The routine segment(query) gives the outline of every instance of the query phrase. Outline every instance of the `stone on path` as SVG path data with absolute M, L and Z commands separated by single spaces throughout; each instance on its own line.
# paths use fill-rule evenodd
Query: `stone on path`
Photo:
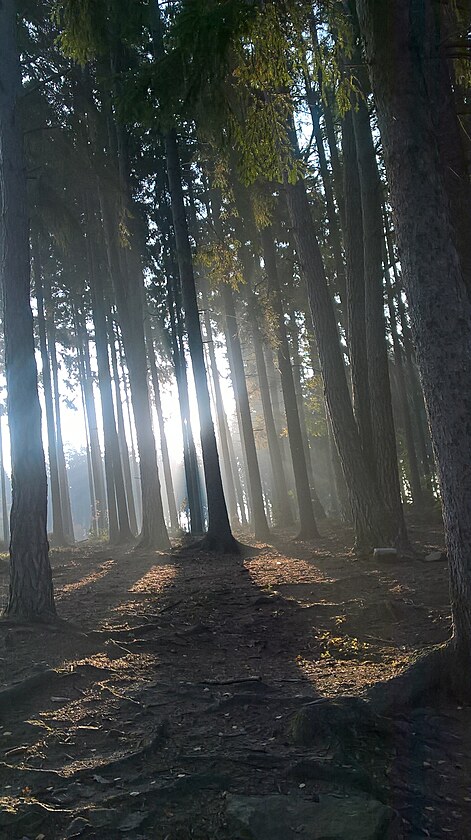
M 230 828 L 238 832 L 236 836 L 243 840 L 396 840 L 398 833 L 398 822 L 396 812 L 378 801 L 365 796 L 353 795 L 341 798 L 327 795 L 320 797 L 318 802 L 309 801 L 296 796 L 286 795 L 244 796 L 228 794 L 226 808 L 227 817 Z

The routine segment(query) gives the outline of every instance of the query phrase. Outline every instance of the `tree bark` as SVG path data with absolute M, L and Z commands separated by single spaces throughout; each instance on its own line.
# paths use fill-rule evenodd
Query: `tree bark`
M 257 320 L 254 296 L 248 281 L 246 281 L 247 308 L 251 331 L 264 418 L 274 483 L 273 498 L 273 504 L 275 523 L 282 527 L 287 527 L 293 524 L 293 521 L 278 436 L 276 429 L 271 400 L 269 384 L 259 325 Z
M 278 341 L 278 359 L 287 424 L 290 450 L 292 459 L 300 522 L 300 539 L 313 539 L 319 536 L 311 499 L 311 494 L 305 458 L 292 369 L 284 317 L 273 236 L 272 228 L 262 228 L 261 233 L 261 238 L 269 288 L 271 292 L 271 300 L 276 320 L 275 325 Z
M 200 325 L 193 267 L 183 195 L 179 154 L 175 132 L 173 130 L 165 134 L 165 144 L 169 185 L 178 264 L 182 290 L 186 329 L 193 369 L 200 422 L 201 443 L 208 508 L 208 531 L 204 542 L 205 546 L 228 553 L 238 552 L 237 543 L 232 534 L 224 495 L 215 434 L 211 413 L 210 402 Z
M 144 294 L 142 272 L 138 255 L 135 250 L 137 245 L 133 235 L 131 245 L 123 255 L 119 253 L 118 235 L 119 223 L 105 185 L 101 183 L 100 200 L 104 227 L 109 273 L 113 285 L 128 369 L 136 433 L 142 496 L 142 526 L 138 544 L 143 548 L 168 549 L 170 544 L 164 521 L 154 436 L 153 436 L 148 387 L 146 354 L 144 334 L 143 299 Z
M 0 412 L 0 482 L 2 502 L 2 517 L 3 539 L 5 544 L 8 545 L 9 539 L 9 523 L 8 508 L 6 494 L 6 475 L 4 467 L 3 446 L 3 441 L 2 422 L 3 414 Z
M 186 360 L 183 339 L 183 329 L 182 320 L 179 314 L 180 307 L 175 288 L 177 282 L 176 273 L 167 276 L 167 294 L 172 341 L 173 360 L 179 398 L 179 406 L 182 429 L 184 466 L 190 516 L 190 530 L 193 535 L 202 535 L 204 528 L 198 462 L 191 421 L 188 385 Z
M 230 358 L 232 362 L 232 375 L 234 387 L 234 394 L 240 415 L 243 444 L 245 451 L 254 531 L 256 540 L 267 540 L 269 536 L 269 530 L 264 507 L 262 488 L 248 395 L 236 314 L 232 289 L 224 282 L 220 290 L 223 302 L 226 327 L 226 336 L 230 349 Z
M 16 5 L 14 0 L 0 0 L 0 148 L 0 274 L 3 291 L 3 307 L 5 339 L 5 356 L 12 463 L 12 504 L 10 526 L 10 583 L 6 614 L 19 619 L 46 619 L 56 616 L 46 526 L 47 510 L 47 480 L 41 433 L 41 419 L 33 334 L 33 320 L 30 302 L 30 261 L 27 199 L 22 130 L 19 122 L 18 107 L 21 91 L 21 76 L 16 36 Z
M 116 338 L 113 318 L 108 308 L 107 318 L 108 336 L 114 386 L 115 403 L 116 409 L 117 430 L 126 497 L 130 530 L 136 536 L 138 531 L 134 496 L 128 448 L 122 403 L 116 348 Z
M 225 491 L 231 523 L 239 523 L 235 482 L 229 449 L 227 430 L 227 423 L 221 388 L 212 332 L 208 295 L 205 282 L 203 282 L 202 287 L 203 306 L 204 310 L 205 336 L 209 359 L 209 367 L 211 371 L 214 391 L 214 399 L 220 444 L 225 476 Z
M 382 217 L 382 192 L 368 111 L 365 103 L 361 100 L 353 113 L 353 122 L 357 152 L 361 199 L 364 253 L 366 332 L 372 437 L 378 483 L 385 505 L 389 512 L 396 534 L 395 543 L 399 548 L 408 549 L 409 543 L 401 499 L 395 431 L 392 408 L 389 375 L 389 364 L 385 334 L 383 278 L 383 245 L 384 237 Z
M 107 510 L 102 458 L 98 432 L 98 427 L 89 350 L 89 338 L 87 328 L 83 321 L 83 316 L 80 310 L 80 300 L 75 307 L 76 334 L 79 362 L 80 377 L 83 394 L 88 431 L 94 492 L 93 507 L 98 531 L 98 535 L 103 534 L 107 527 Z
M 301 270 L 306 282 L 324 383 L 325 393 L 335 439 L 347 485 L 355 532 L 357 552 L 368 552 L 374 546 L 393 544 L 396 536 L 386 511 L 380 500 L 378 487 L 366 467 L 361 450 L 361 446 L 352 408 L 338 336 L 332 301 L 326 278 L 320 251 L 312 221 L 311 212 L 304 182 L 300 178 L 295 185 L 285 181 L 286 198 Z
M 450 220 L 448 200 L 434 124 L 434 104 L 428 93 L 426 79 L 430 71 L 428 60 L 434 36 L 434 5 L 423 0 L 411 5 L 410 0 L 357 0 L 358 15 L 364 40 L 383 144 L 404 281 L 408 299 L 414 343 L 427 407 L 434 449 L 439 470 L 449 567 L 455 653 L 459 656 L 451 677 L 464 692 L 470 694 L 471 621 L 471 307 Z
M 345 113 L 342 129 L 342 142 L 345 208 L 345 228 L 344 235 L 346 258 L 348 340 L 351 369 L 353 409 L 358 429 L 362 450 L 372 472 L 375 470 L 375 461 L 371 451 L 372 431 L 366 338 L 365 287 L 362 211 L 355 139 L 352 112 Z
M 41 266 L 38 237 L 34 234 L 32 252 L 36 299 L 38 312 L 37 316 L 40 350 L 42 366 L 42 380 L 46 412 L 47 438 L 53 522 L 52 523 L 52 539 L 54 545 L 64 546 L 67 542 L 64 530 L 57 456 L 57 447 L 53 400 L 50 363 L 47 344 L 46 325 L 44 310 L 44 300 L 41 270 Z
M 155 352 L 152 334 L 152 329 L 148 319 L 146 317 L 145 326 L 147 349 L 154 395 L 155 406 L 158 420 L 160 439 L 160 443 L 165 483 L 170 520 L 170 526 L 173 533 L 178 533 L 180 528 L 176 506 L 174 489 L 164 419 L 161 400 L 160 386 L 155 356 Z
M 52 384 L 54 407 L 56 449 L 59 484 L 64 533 L 66 540 L 72 544 L 74 543 L 74 535 L 67 470 L 65 459 L 62 432 L 62 425 L 60 407 L 60 396 L 56 342 L 56 334 L 51 289 L 49 279 L 45 285 L 45 321 L 49 358 L 52 371 Z

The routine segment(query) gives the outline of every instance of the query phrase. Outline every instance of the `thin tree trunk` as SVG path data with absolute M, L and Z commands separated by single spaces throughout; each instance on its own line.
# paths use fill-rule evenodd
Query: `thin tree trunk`
M 377 468 L 371 450 L 372 430 L 366 337 L 365 291 L 363 233 L 361 198 L 356 149 L 352 114 L 350 110 L 344 115 L 342 137 L 345 210 L 345 228 L 344 235 L 346 259 L 348 340 L 351 369 L 353 408 L 358 429 L 362 450 L 372 472 Z
M 164 520 L 155 444 L 153 433 L 148 389 L 146 353 L 144 335 L 142 271 L 135 251 L 136 245 L 134 241 L 126 253 L 127 272 L 123 273 L 118 250 L 118 220 L 111 204 L 110 195 L 106 193 L 106 187 L 102 185 L 100 197 L 104 226 L 109 272 L 113 285 L 128 369 L 138 449 L 142 499 L 142 526 L 138 544 L 144 548 L 167 549 L 170 545 Z
M 56 434 L 52 388 L 50 362 L 47 345 L 46 326 L 44 311 L 44 300 L 41 271 L 41 266 L 38 237 L 36 233 L 32 238 L 33 245 L 32 250 L 35 291 L 38 312 L 37 316 L 40 350 L 42 366 L 42 379 L 46 413 L 50 482 L 53 520 L 52 525 L 52 539 L 54 545 L 64 546 L 67 542 L 64 530 L 58 467 Z
M 299 345 L 296 327 L 295 313 L 291 312 L 290 316 L 291 324 L 292 369 L 302 438 L 306 464 L 311 491 L 311 498 L 315 515 L 319 519 L 326 519 L 326 514 L 317 492 L 314 479 L 314 473 L 311 455 L 311 449 L 309 440 L 302 388 L 301 374 L 302 364 L 299 349 Z
M 193 369 L 200 422 L 201 443 L 208 508 L 208 531 L 204 542 L 208 547 L 230 553 L 237 552 L 237 543 L 232 534 L 224 495 L 215 435 L 211 412 L 198 309 L 192 259 L 183 196 L 179 156 L 175 131 L 170 131 L 165 136 L 167 170 L 172 206 L 173 223 L 185 314 L 185 321 Z
M 158 421 L 160 437 L 160 443 L 166 490 L 170 521 L 171 530 L 175 533 L 179 532 L 180 528 L 176 506 L 174 489 L 164 420 L 162 408 L 160 388 L 151 325 L 146 317 L 145 326 L 146 340 L 154 398 Z
M 257 321 L 254 297 L 251 289 L 247 287 L 247 311 L 249 317 L 262 405 L 274 483 L 273 498 L 273 504 L 275 523 L 282 527 L 287 527 L 293 524 L 292 514 L 289 499 L 288 490 L 282 460 L 280 447 L 274 419 L 267 372 L 259 326 Z
M 224 468 L 226 486 L 225 490 L 231 522 L 235 523 L 239 522 L 235 485 L 229 450 L 227 431 L 227 425 L 218 369 L 212 333 L 208 296 L 205 282 L 202 282 L 202 289 L 206 343 L 209 359 L 209 366 L 211 371 L 214 391 L 214 399 L 221 451 Z
M 312 505 L 310 488 L 305 458 L 293 376 L 292 371 L 281 296 L 273 234 L 271 228 L 262 228 L 261 237 L 268 282 L 271 293 L 271 300 L 275 316 L 275 325 L 278 341 L 278 359 L 287 424 L 290 450 L 292 459 L 300 521 L 300 537 L 304 539 L 313 539 L 319 536 Z
M 184 465 L 190 515 L 190 526 L 192 535 L 199 535 L 203 533 L 203 517 L 197 456 L 191 423 L 187 371 L 183 340 L 182 323 L 178 315 L 179 307 L 172 284 L 175 280 L 175 275 L 169 275 L 167 281 L 167 296 L 169 304 L 170 322 L 172 338 L 173 359 L 178 392 L 183 442 Z
M 400 547 L 407 549 L 409 545 L 401 498 L 395 433 L 389 376 L 389 365 L 385 334 L 383 276 L 383 248 L 382 193 L 368 111 L 364 102 L 360 100 L 352 115 L 357 151 L 361 198 L 364 250 L 366 336 L 373 448 L 375 453 L 377 480 L 386 506 L 390 512 L 396 532 L 396 544 Z
M 400 407 L 400 414 L 404 431 L 408 465 L 408 476 L 413 503 L 421 505 L 423 499 L 418 462 L 415 445 L 406 384 L 402 349 L 397 328 L 396 311 L 394 303 L 394 298 L 390 282 L 389 270 L 385 270 L 385 278 L 388 304 L 390 328 L 392 337 Z M 387 265 L 387 259 L 384 264 Z
M 232 290 L 227 284 L 223 283 L 220 290 L 223 302 L 226 325 L 226 335 L 230 348 L 230 355 L 233 367 L 232 372 L 235 398 L 241 418 L 241 428 L 246 459 L 253 524 L 256 540 L 266 540 L 269 536 L 269 531 L 265 513 L 261 481 L 254 436 L 243 361 L 236 314 Z
M 107 527 L 107 515 L 106 500 L 102 458 L 98 432 L 98 427 L 93 386 L 93 380 L 90 361 L 88 332 L 83 320 L 83 316 L 78 305 L 75 305 L 75 316 L 80 378 L 87 424 L 89 440 L 94 493 L 93 506 L 98 531 L 98 535 L 104 533 Z
M 3 439 L 2 424 L 3 414 L 0 414 L 0 485 L 2 500 L 2 517 L 3 539 L 4 542 L 7 546 L 9 542 L 9 525 L 8 508 L 6 494 L 6 475 L 4 467 L 3 444 Z
M 97 359 L 99 387 L 102 411 L 105 455 L 105 470 L 110 542 L 128 543 L 134 540 L 129 523 L 125 489 L 114 410 L 108 352 L 106 317 L 104 303 L 104 291 L 95 251 L 95 245 L 90 234 L 90 217 L 88 219 L 87 253 L 92 302 L 92 310 L 95 333 L 95 343 Z
M 355 531 L 357 551 L 368 551 L 375 546 L 394 543 L 397 534 L 379 497 L 379 490 L 367 469 L 362 455 L 360 441 L 353 413 L 338 336 L 332 301 L 325 274 L 320 251 L 312 221 L 311 212 L 303 179 L 291 185 L 285 180 L 285 190 L 290 220 L 293 228 L 299 262 L 307 287 L 324 383 L 325 393 L 335 438 L 347 484 Z
M 22 129 L 18 112 L 21 95 L 21 75 L 16 36 L 16 5 L 14 0 L 3 0 L 0 5 L 0 156 L 0 275 L 3 291 L 3 320 L 5 335 L 5 355 L 12 466 L 12 504 L 10 526 L 10 583 L 6 613 L 16 618 L 28 620 L 54 617 L 55 609 L 46 525 L 47 511 L 47 479 L 41 432 L 41 419 L 33 334 L 33 320 L 30 302 L 30 261 L 27 199 Z
M 402 340 L 402 347 L 406 362 L 406 372 L 409 386 L 407 390 L 411 395 L 415 423 L 416 439 L 422 465 L 422 471 L 425 485 L 429 491 L 433 493 L 433 484 L 436 488 L 433 463 L 431 465 L 431 455 L 427 446 L 426 437 L 430 447 L 430 436 L 427 418 L 426 419 L 422 390 L 413 356 L 413 351 L 409 325 L 406 318 L 405 307 L 401 295 L 402 289 L 394 253 L 394 249 L 389 224 L 389 219 L 384 215 L 387 254 L 393 271 L 394 283 L 392 291 L 393 304 L 398 313 L 401 326 Z
M 131 531 L 135 536 L 138 532 L 134 495 L 133 489 L 128 447 L 121 396 L 120 381 L 118 367 L 116 349 L 116 340 L 113 317 L 108 309 L 107 321 L 108 331 L 108 341 L 110 349 L 110 353 L 114 386 L 117 426 L 117 430 L 125 488 L 129 522 Z

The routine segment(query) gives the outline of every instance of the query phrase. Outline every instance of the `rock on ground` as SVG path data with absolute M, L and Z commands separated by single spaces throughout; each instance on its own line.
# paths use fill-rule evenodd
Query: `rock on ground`
M 398 835 L 397 815 L 392 809 L 375 800 L 364 796 L 354 795 L 343 798 L 328 795 L 320 797 L 318 802 L 308 801 L 296 796 L 287 795 L 251 796 L 228 795 L 226 809 L 229 826 L 240 833 L 236 835 L 245 840 L 329 840 L 395 840 Z

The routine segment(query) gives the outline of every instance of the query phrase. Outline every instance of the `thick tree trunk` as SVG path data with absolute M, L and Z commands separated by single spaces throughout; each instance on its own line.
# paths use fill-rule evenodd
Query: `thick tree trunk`
M 211 413 L 210 402 L 200 325 L 193 267 L 183 195 L 179 155 L 175 131 L 170 131 L 165 136 L 165 144 L 167 163 L 167 172 L 172 205 L 173 223 L 185 315 L 185 321 L 193 370 L 200 423 L 201 444 L 208 506 L 208 531 L 204 542 L 207 547 L 230 553 L 237 551 L 237 543 L 232 534 L 224 495 L 215 434 Z
M 428 60 L 435 35 L 434 4 L 422 0 L 411 6 L 410 0 L 357 0 L 357 7 L 376 103 L 390 188 L 405 288 L 407 293 L 414 341 L 439 472 L 450 573 L 450 584 L 455 648 L 460 660 L 452 676 L 465 691 L 470 692 L 471 630 L 471 305 L 454 239 L 434 123 L 434 109 L 425 81 L 430 71 Z
M 46 526 L 47 508 L 47 480 L 41 433 L 41 414 L 39 401 L 33 332 L 33 321 L 30 303 L 30 261 L 27 201 L 22 129 L 19 121 L 18 104 L 21 93 L 21 75 L 16 39 L 16 5 L 14 0 L 0 0 L 0 275 L 3 291 L 3 307 L 5 338 L 5 355 L 12 466 L 12 503 L 10 527 L 10 581 L 7 614 L 18 619 L 46 619 L 55 616 L 55 610 Z
M 301 270 L 306 281 L 324 383 L 325 393 L 335 439 L 347 485 L 355 532 L 357 550 L 361 552 L 369 551 L 373 546 L 393 544 L 397 536 L 384 506 L 380 503 L 379 490 L 364 461 L 359 437 L 353 413 L 337 331 L 332 301 L 325 274 L 320 251 L 312 221 L 311 212 L 304 182 L 299 180 L 295 185 L 285 183 L 286 197 L 290 219 L 293 229 Z
M 240 414 L 242 438 L 246 459 L 254 531 L 256 540 L 267 540 L 269 536 L 269 531 L 265 513 L 261 481 L 246 382 L 236 314 L 232 290 L 227 284 L 223 283 L 220 291 L 222 296 L 226 326 L 226 337 L 229 344 L 235 400 Z
M 307 539 L 313 539 L 319 536 L 311 499 L 311 494 L 305 458 L 292 369 L 282 303 L 272 228 L 262 228 L 261 237 L 265 264 L 275 318 L 275 325 L 278 341 L 278 359 L 287 424 L 290 450 L 292 459 L 300 521 L 300 538 Z

